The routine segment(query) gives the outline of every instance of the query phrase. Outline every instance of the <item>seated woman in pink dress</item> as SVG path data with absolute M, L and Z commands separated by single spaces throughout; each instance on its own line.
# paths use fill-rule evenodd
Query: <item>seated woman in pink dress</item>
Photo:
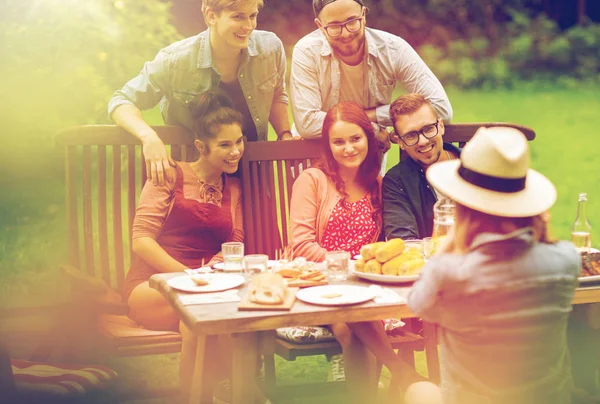
M 152 181 L 146 182 L 142 191 L 134 220 L 132 234 L 132 249 L 136 256 L 126 278 L 123 294 L 130 308 L 129 316 L 143 327 L 155 330 L 180 330 L 183 338 L 180 371 L 182 391 L 186 392 L 190 381 L 185 377 L 191 373 L 195 356 L 195 341 L 170 305 L 159 292 L 149 287 L 148 278 L 155 273 L 182 272 L 188 268 L 199 268 L 202 264 L 222 261 L 221 244 L 230 241 L 243 241 L 241 197 L 239 179 L 225 175 L 235 173 L 244 150 L 241 114 L 232 108 L 231 100 L 221 92 L 211 90 L 200 95 L 190 103 L 190 110 L 195 120 L 194 131 L 196 138 L 194 144 L 199 153 L 198 159 L 192 163 L 178 162 L 176 168 L 177 175 L 175 182 L 167 182 L 163 185 L 154 185 Z M 215 372 L 229 373 L 231 349 L 207 349 L 215 355 L 213 360 Z M 228 344 L 225 337 L 220 344 Z
M 361 246 L 379 240 L 382 219 L 381 178 L 379 174 L 381 159 L 371 124 L 362 107 L 352 102 L 342 102 L 330 109 L 325 118 L 322 132 L 323 160 L 318 168 L 308 168 L 301 173 L 294 183 L 290 206 L 290 241 L 293 255 L 305 257 L 309 261 L 323 262 L 327 251 L 343 250 L 355 255 L 359 253 Z M 346 378 L 352 391 L 351 396 L 358 402 L 369 402 L 377 386 L 379 371 L 376 365 L 376 358 L 387 367 L 396 378 L 412 380 L 415 373 L 409 366 L 397 357 L 386 335 L 382 321 L 332 324 L 330 328 L 342 347 L 344 357 Z

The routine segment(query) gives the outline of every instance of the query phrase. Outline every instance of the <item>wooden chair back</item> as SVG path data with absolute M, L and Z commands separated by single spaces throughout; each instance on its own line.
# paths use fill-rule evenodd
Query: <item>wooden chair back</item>
M 320 158 L 322 149 L 319 140 L 299 140 L 297 141 L 263 142 L 253 142 L 247 143 L 241 162 L 241 171 L 246 254 L 263 253 L 275 259 L 275 251 L 283 246 L 288 246 L 289 205 L 293 182 L 302 170 L 314 164 L 316 160 Z
M 68 260 L 70 265 L 91 276 L 101 279 L 114 290 L 120 291 L 131 261 L 131 232 L 138 196 L 146 180 L 145 164 L 140 141 L 116 125 L 91 125 L 71 128 L 61 131 L 57 136 L 57 143 L 65 148 L 65 176 L 68 243 Z M 171 154 L 175 160 L 191 160 L 195 158 L 195 149 L 193 145 L 193 138 L 187 130 L 177 126 L 162 126 L 153 128 L 162 140 L 170 149 Z
M 480 127 L 496 127 L 501 126 L 514 128 L 522 132 L 529 141 L 534 140 L 536 135 L 533 129 L 522 125 L 510 123 L 496 122 L 484 122 L 480 123 L 462 123 L 446 124 L 445 127 L 444 141 L 448 142 L 455 143 L 462 149 Z

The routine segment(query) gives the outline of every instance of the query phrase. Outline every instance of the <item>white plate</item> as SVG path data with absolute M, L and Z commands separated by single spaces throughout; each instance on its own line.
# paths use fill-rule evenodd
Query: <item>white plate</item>
M 417 275 L 403 276 L 387 275 L 368 273 L 362 272 L 352 271 L 353 274 L 361 278 L 376 282 L 392 284 L 411 282 L 413 282 L 417 280 L 419 276 L 417 273 Z
M 224 264 L 223 262 L 219 262 L 213 265 L 213 269 L 226 271 L 227 272 L 240 272 L 244 269 L 236 270 L 225 270 L 224 268 Z M 273 268 L 277 262 L 276 260 L 268 260 L 267 264 L 268 268 Z M 243 267 L 243 262 L 242 265 Z
M 206 285 L 200 286 L 195 284 L 189 275 L 184 275 L 168 279 L 168 285 L 175 289 L 188 292 L 216 292 L 234 288 L 244 283 L 245 280 L 243 276 L 236 274 L 205 274 L 204 277 L 210 282 Z
M 296 293 L 296 297 L 305 302 L 320 305 L 335 305 L 348 305 L 360 303 L 368 301 L 375 297 L 375 292 L 366 287 L 350 285 L 325 285 L 302 289 Z M 332 298 L 322 297 L 329 294 L 340 294 L 340 296 Z

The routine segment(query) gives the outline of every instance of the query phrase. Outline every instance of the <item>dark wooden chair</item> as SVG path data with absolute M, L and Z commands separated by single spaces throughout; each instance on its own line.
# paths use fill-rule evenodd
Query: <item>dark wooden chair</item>
M 71 309 L 68 315 L 62 313 L 57 322 L 57 331 L 61 336 L 66 354 L 71 360 L 85 357 L 86 351 L 99 351 L 112 356 L 136 356 L 179 352 L 181 348 L 181 337 L 178 333 L 147 330 L 139 326 L 126 316 L 129 307 L 121 300 L 120 292 L 131 261 L 131 228 L 134 218 L 137 198 L 146 180 L 145 166 L 140 143 L 135 137 L 114 125 L 75 127 L 61 131 L 57 136 L 57 143 L 65 149 L 65 174 L 68 250 L 68 262 L 60 268 L 69 283 L 71 294 Z M 193 138 L 185 129 L 169 126 L 154 127 L 175 160 L 192 160 L 195 156 Z M 45 360 L 50 351 L 50 342 L 37 350 L 34 360 Z
M 241 170 L 246 253 L 264 253 L 275 259 L 275 251 L 288 243 L 289 204 L 293 183 L 302 170 L 313 165 L 321 156 L 322 147 L 319 140 L 301 140 L 295 141 L 248 143 L 241 161 Z M 273 401 L 296 397 L 338 393 L 345 389 L 345 382 L 314 383 L 310 385 L 293 385 L 277 386 L 274 356 L 276 354 L 290 362 L 301 356 L 323 355 L 330 356 L 341 353 L 341 347 L 336 341 L 302 344 L 292 342 L 276 337 L 274 331 L 261 334 L 261 351 L 265 359 L 265 379 L 261 386 L 264 393 Z M 414 363 L 414 350 L 424 350 L 423 338 L 406 330 L 402 335 L 390 337 L 393 348 L 400 348 L 406 361 Z

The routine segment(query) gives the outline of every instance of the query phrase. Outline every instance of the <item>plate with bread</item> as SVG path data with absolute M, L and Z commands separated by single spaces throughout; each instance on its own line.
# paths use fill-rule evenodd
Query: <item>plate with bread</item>
M 244 283 L 245 279 L 242 275 L 236 274 L 225 274 L 203 273 L 202 274 L 184 275 L 171 278 L 166 283 L 171 287 L 178 290 L 187 292 L 200 293 L 217 292 L 238 287 Z
M 361 303 L 371 300 L 375 297 L 375 292 L 367 287 L 352 285 L 323 285 L 302 289 L 296 293 L 296 297 L 305 302 L 320 305 L 349 305 Z
M 418 279 L 421 269 L 425 263 L 422 256 L 421 246 L 420 242 L 405 241 L 399 238 L 383 242 L 379 242 L 368 244 L 362 247 L 360 257 L 354 261 L 354 266 L 353 273 L 358 277 L 372 281 L 384 283 L 399 283 L 412 282 Z

